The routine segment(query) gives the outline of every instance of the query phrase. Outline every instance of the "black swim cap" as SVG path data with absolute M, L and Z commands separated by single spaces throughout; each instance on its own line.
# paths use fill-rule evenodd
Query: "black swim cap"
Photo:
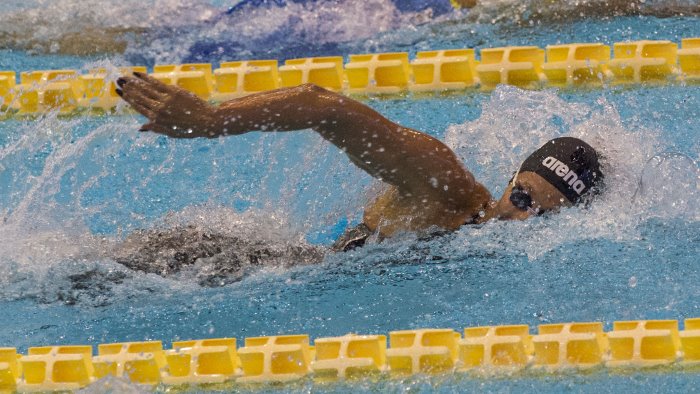
M 529 156 L 520 167 L 519 173 L 528 171 L 536 173 L 542 177 L 559 190 L 571 203 L 575 204 L 604 177 L 600 170 L 597 152 L 590 145 L 579 139 L 571 137 L 561 137 L 549 141 L 543 146 Z

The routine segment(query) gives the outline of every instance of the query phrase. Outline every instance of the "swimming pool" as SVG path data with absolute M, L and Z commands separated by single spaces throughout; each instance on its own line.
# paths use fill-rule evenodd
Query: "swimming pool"
M 584 136 L 603 148 L 610 179 L 606 193 L 588 210 L 569 209 L 558 215 L 514 223 L 488 223 L 428 241 L 408 235 L 346 253 L 327 256 L 320 265 L 260 268 L 219 287 L 200 286 L 206 265 L 170 278 L 133 272 L 116 263 L 109 251 L 135 229 L 193 224 L 201 228 L 263 242 L 283 250 L 289 244 L 329 245 L 349 222 L 358 221 L 366 192 L 375 187 L 368 176 L 353 167 L 345 157 L 312 133 L 254 134 L 210 141 L 176 141 L 136 132 L 141 120 L 137 116 L 59 118 L 51 114 L 33 121 L 12 119 L 0 122 L 0 201 L 2 246 L 0 303 L 4 315 L 0 330 L 0 343 L 24 351 L 30 346 L 57 344 L 94 344 L 125 341 L 185 339 L 307 333 L 315 338 L 349 333 L 384 333 L 400 329 L 522 323 L 533 328 L 543 323 L 699 317 L 698 257 L 700 237 L 697 170 L 683 156 L 669 157 L 659 166 L 646 162 L 657 153 L 676 152 L 699 158 L 700 87 L 691 85 L 598 88 L 593 90 L 527 91 L 503 86 L 488 94 L 476 91 L 442 95 L 368 98 L 367 103 L 391 119 L 446 140 L 496 196 L 525 155 L 546 140 L 561 133 Z M 644 38 L 673 40 L 700 35 L 700 25 L 694 17 L 628 16 L 533 22 L 510 23 L 518 7 L 483 7 L 478 24 L 467 14 L 445 14 L 432 19 L 422 13 L 392 11 L 390 2 L 381 2 L 373 27 L 344 26 L 344 36 L 312 16 L 333 10 L 303 8 L 309 17 L 296 25 L 290 19 L 300 9 L 273 8 L 243 24 L 239 19 L 228 31 L 177 12 L 181 3 L 166 9 L 164 22 L 149 33 L 152 41 L 127 48 L 122 56 L 33 54 L 26 50 L 0 51 L 0 69 L 89 68 L 95 65 L 147 64 L 170 61 L 220 60 L 202 49 L 230 34 L 253 30 L 247 38 L 256 45 L 224 48 L 222 56 L 280 58 L 375 51 L 417 51 L 426 49 L 548 44 L 579 41 L 610 43 Z M 462 390 L 595 391 L 651 389 L 690 390 L 698 384 L 698 374 L 685 371 L 612 373 L 601 371 L 590 375 L 510 376 L 493 379 L 456 375 L 359 382 L 355 385 L 317 386 L 308 380 L 291 387 L 306 390 Z M 79 3 L 65 1 L 50 9 L 69 21 Z M 117 7 L 95 2 L 105 8 L 104 15 L 115 17 L 132 3 Z M 341 13 L 357 12 L 356 7 L 340 2 Z M 310 30 L 331 36 L 319 44 L 322 34 L 305 38 Z M 292 49 L 280 35 L 303 44 Z M 219 12 L 222 4 L 201 2 Z M 635 196 L 642 176 L 646 189 Z M 286 20 L 288 24 L 264 25 L 272 21 Z

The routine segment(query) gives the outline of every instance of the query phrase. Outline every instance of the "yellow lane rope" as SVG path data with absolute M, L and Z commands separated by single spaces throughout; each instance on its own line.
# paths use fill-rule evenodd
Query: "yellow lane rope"
M 347 63 L 341 56 L 291 59 L 280 65 L 277 60 L 223 61 L 216 70 L 208 63 L 174 65 L 156 65 L 151 75 L 166 83 L 180 86 L 207 100 L 222 101 L 258 92 L 310 83 L 349 94 L 399 94 L 407 92 L 437 92 L 473 89 L 490 90 L 503 83 L 526 88 L 592 86 L 653 83 L 675 83 L 686 84 L 700 81 L 700 38 L 682 39 L 681 47 L 670 41 L 650 40 L 615 43 L 612 48 L 600 43 L 582 43 L 551 45 L 544 49 L 534 46 L 482 48 L 478 59 L 475 49 L 454 49 L 418 52 L 412 61 L 405 52 L 350 55 Z M 120 100 L 115 91 L 114 79 L 119 75 L 136 71 L 146 72 L 146 67 L 126 67 L 118 70 L 96 69 L 84 74 L 74 70 L 45 70 L 21 72 L 19 83 L 13 71 L 0 71 L 0 116 L 7 118 L 14 116 L 33 115 L 56 109 L 65 115 L 85 111 L 112 112 Z
M 450 329 L 421 329 L 390 332 L 388 344 L 386 336 L 349 334 L 339 337 L 317 338 L 312 345 L 308 335 L 286 335 L 247 338 L 240 348 L 234 338 L 204 339 L 172 342 L 172 349 L 164 349 L 160 341 L 99 344 L 95 356 L 91 345 L 29 347 L 26 355 L 18 354 L 15 348 L 0 348 L 0 391 L 39 391 L 72 390 L 84 387 L 108 375 L 128 379 L 135 383 L 149 385 L 173 385 L 229 382 L 233 384 L 283 382 L 307 378 L 320 381 L 339 380 L 375 375 L 400 378 L 415 374 L 469 373 L 506 374 L 521 371 L 555 372 L 588 370 L 594 368 L 645 370 L 654 367 L 664 367 L 665 372 L 700 366 L 700 318 L 685 319 L 682 332 L 677 320 L 616 321 L 611 331 L 605 331 L 601 322 L 549 324 L 539 325 L 537 334 L 531 334 L 528 325 L 513 325 L 469 327 L 460 333 Z

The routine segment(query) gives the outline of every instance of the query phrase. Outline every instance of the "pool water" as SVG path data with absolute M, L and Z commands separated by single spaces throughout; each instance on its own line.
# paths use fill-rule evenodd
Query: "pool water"
M 391 120 L 442 138 L 497 197 L 521 161 L 544 141 L 563 134 L 581 137 L 602 151 L 607 190 L 589 207 L 570 209 L 521 222 L 492 222 L 426 240 L 407 233 L 348 253 L 327 254 L 320 264 L 294 266 L 293 255 L 283 255 L 290 245 L 328 246 L 349 225 L 360 221 L 363 204 L 379 186 L 353 165 L 343 154 L 311 132 L 255 133 L 214 140 L 177 140 L 135 131 L 145 119 L 121 110 L 117 116 L 61 118 L 50 112 L 36 119 L 0 121 L 0 344 L 25 352 L 29 346 L 163 340 L 165 345 L 180 339 L 307 333 L 313 338 L 355 333 L 383 333 L 399 329 L 507 324 L 537 324 L 573 321 L 604 321 L 643 319 L 681 319 L 700 316 L 700 171 L 696 165 L 700 153 L 700 85 L 673 85 L 573 90 L 526 91 L 503 85 L 494 91 L 361 98 Z M 103 66 L 248 58 L 280 58 L 379 51 L 415 51 L 431 49 L 553 44 L 580 41 L 609 43 L 638 39 L 679 39 L 700 36 L 700 22 L 693 16 L 655 17 L 657 2 L 648 2 L 646 16 L 587 17 L 528 16 L 517 7 L 489 2 L 477 9 L 432 16 L 424 11 L 400 11 L 389 1 L 370 1 L 371 10 L 344 1 L 246 11 L 223 19 L 226 3 L 201 1 L 188 8 L 181 2 L 154 1 L 163 10 L 159 19 L 131 10 L 135 2 L 88 2 L 100 6 L 101 14 L 88 13 L 77 1 L 37 2 L 0 5 L 3 17 L 32 38 L 33 48 L 14 36 L 0 35 L 9 49 L 0 50 L 0 69 L 25 70 Z M 199 285 L 210 267 L 203 263 L 169 278 L 132 271 L 114 261 L 114 247 L 138 229 L 172 229 L 187 226 L 263 243 L 283 252 L 278 265 L 255 268 L 211 286 Z M 501 376 L 494 378 L 452 375 L 317 386 L 308 380 L 268 390 L 403 391 L 693 391 L 700 381 L 697 372 L 642 371 L 619 374 L 599 371 L 587 375 Z M 145 29 L 145 37 L 125 32 L 128 46 L 122 53 L 71 55 L 51 46 L 48 36 L 102 20 Z M 33 28 L 45 8 L 66 24 L 43 31 Z M 346 17 L 361 10 L 376 23 L 365 28 Z M 100 383 L 87 390 L 104 391 L 106 386 Z M 576 7 L 563 1 L 561 11 Z M 222 47 L 215 54 L 205 48 Z

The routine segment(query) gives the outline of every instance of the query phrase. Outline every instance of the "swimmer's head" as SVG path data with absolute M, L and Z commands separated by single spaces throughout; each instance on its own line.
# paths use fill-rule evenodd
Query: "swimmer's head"
M 561 137 L 549 141 L 529 156 L 523 163 L 507 187 L 503 195 L 494 208 L 494 216 L 504 219 L 524 219 L 530 216 L 558 209 L 562 206 L 570 206 L 578 204 L 585 200 L 587 196 L 595 192 L 600 186 L 603 176 L 601 171 L 597 152 L 589 145 L 580 139 L 569 137 Z

